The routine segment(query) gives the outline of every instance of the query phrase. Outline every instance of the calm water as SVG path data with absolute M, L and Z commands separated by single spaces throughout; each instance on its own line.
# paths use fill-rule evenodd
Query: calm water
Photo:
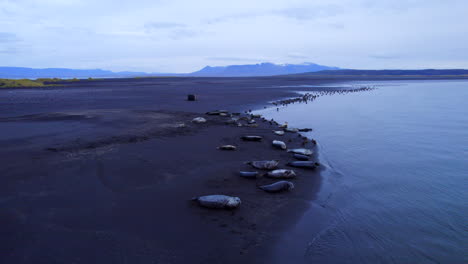
M 379 90 L 343 95 L 323 96 L 312 103 L 291 105 L 281 109 L 268 109 L 260 112 L 266 116 L 282 122 L 287 121 L 293 127 L 313 127 L 314 131 L 307 134 L 319 142 L 320 159 L 327 167 L 319 197 L 296 225 L 291 227 L 278 244 L 277 254 L 273 262 L 286 263 L 468 263 L 468 208 L 468 81 L 418 81 L 396 82 L 366 82 L 378 86 Z

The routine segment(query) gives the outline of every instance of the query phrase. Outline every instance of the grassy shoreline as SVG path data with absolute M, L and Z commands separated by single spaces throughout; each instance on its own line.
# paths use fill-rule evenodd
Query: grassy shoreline
M 59 83 L 68 82 L 77 82 L 81 80 L 76 78 L 72 79 L 66 79 L 66 80 L 58 78 L 39 78 L 34 80 L 30 79 L 4 79 L 0 78 L 0 88 L 26 88 L 45 87 L 58 86 L 62 85 Z M 88 80 L 94 80 L 90 78 L 89 78 Z

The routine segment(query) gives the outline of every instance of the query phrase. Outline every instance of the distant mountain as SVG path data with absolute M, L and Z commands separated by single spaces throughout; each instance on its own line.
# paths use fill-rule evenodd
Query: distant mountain
M 308 72 L 314 72 L 324 70 L 334 70 L 340 68 L 334 67 L 329 67 L 311 63 L 297 64 L 284 64 L 262 63 L 261 64 L 245 65 L 236 65 L 216 67 L 212 67 L 208 66 L 196 72 L 184 74 L 158 73 L 134 72 L 124 71 L 126 72 L 114 72 L 106 70 L 96 69 L 78 69 L 56 68 L 37 69 L 20 67 L 0 67 L 0 78 L 10 78 L 14 79 L 25 78 L 33 79 L 38 78 L 87 78 L 91 77 L 96 78 L 108 78 L 158 76 L 184 76 L 207 77 L 235 77 L 258 76 L 268 76 L 294 74 Z
M 54 68 L 38 69 L 19 67 L 0 67 L 0 78 L 10 78 L 14 79 L 23 78 L 28 78 L 32 79 L 37 78 L 87 78 L 91 77 L 95 78 L 118 77 L 129 77 L 140 76 L 157 75 L 155 74 L 150 74 L 143 72 L 114 72 L 105 70 L 97 69 L 84 69 L 86 70 L 78 69 Z
M 453 75 L 457 76 L 466 75 L 468 78 L 468 70 L 462 69 L 435 69 L 413 70 L 364 70 L 342 69 L 310 63 L 298 64 L 283 64 L 261 63 L 262 64 L 242 65 L 236 65 L 216 67 L 212 67 L 208 66 L 196 72 L 184 74 L 157 73 L 135 72 L 128 71 L 120 72 L 115 72 L 99 69 L 78 69 L 56 68 L 37 69 L 18 67 L 0 67 L 0 78 L 22 79 L 23 78 L 33 79 L 40 78 L 113 78 L 136 77 L 165 76 L 183 76 L 206 77 L 237 77 L 260 76 L 288 75 L 299 76 L 332 76 L 336 77 L 343 76 L 364 77 L 381 76 L 442 76 Z
M 316 76 L 371 76 L 453 76 L 468 75 L 468 70 L 464 69 L 433 69 L 411 70 L 363 70 L 343 69 L 338 70 L 327 70 L 315 72 L 309 72 L 298 74 L 297 75 L 303 76 L 307 76 L 311 75 Z
M 207 66 L 199 71 L 188 74 L 191 76 L 198 76 L 221 77 L 237 77 L 260 76 L 266 76 L 281 75 L 294 74 L 308 72 L 313 72 L 325 70 L 335 70 L 340 68 L 324 66 L 312 63 L 294 64 L 284 64 L 262 63 L 259 64 L 245 65 L 233 65 L 227 66 L 213 67 Z

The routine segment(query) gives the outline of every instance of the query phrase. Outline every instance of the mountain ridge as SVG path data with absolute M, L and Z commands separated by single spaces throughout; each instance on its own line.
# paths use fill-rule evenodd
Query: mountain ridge
M 191 73 L 191 76 L 206 76 L 229 77 L 237 77 L 260 76 L 268 76 L 281 75 L 294 74 L 308 72 L 314 72 L 324 70 L 333 70 L 341 68 L 321 65 L 309 62 L 300 64 L 276 64 L 265 62 L 263 63 L 253 64 L 239 65 L 217 66 L 213 67 L 207 66 L 200 70 L 195 72 Z
M 338 70 L 327 70 L 316 72 L 309 72 L 294 74 L 296 76 L 406 76 L 415 76 L 419 75 L 428 76 L 433 76 L 456 75 L 468 75 L 468 69 L 425 69 L 407 70 L 395 69 L 373 70 L 345 69 L 340 69 Z
M 336 67 L 330 67 L 312 63 L 292 64 L 276 64 L 265 62 L 263 63 L 239 65 L 217 66 L 207 66 L 197 71 L 190 73 L 157 73 L 137 72 L 127 71 L 115 72 L 107 70 L 97 69 L 81 69 L 59 68 L 45 68 L 41 69 L 22 67 L 0 67 L 0 78 L 90 78 L 107 78 L 130 77 L 170 76 L 183 76 L 206 77 L 232 77 L 265 76 L 282 75 L 309 72 L 314 72 L 319 70 L 340 69 Z
M 198 71 L 183 74 L 169 73 L 152 73 L 127 71 L 115 72 L 107 70 L 97 69 L 84 69 L 52 68 L 38 69 L 22 67 L 0 67 L 0 78 L 11 79 L 63 78 L 118 78 L 171 76 L 178 77 L 244 77 L 267 76 L 337 76 L 402 76 L 406 75 L 413 76 L 420 75 L 424 76 L 447 75 L 468 75 L 468 69 L 430 69 L 408 70 L 393 69 L 377 70 L 342 69 L 335 67 L 324 66 L 312 63 L 292 64 L 259 63 L 255 64 L 219 66 L 206 66 Z

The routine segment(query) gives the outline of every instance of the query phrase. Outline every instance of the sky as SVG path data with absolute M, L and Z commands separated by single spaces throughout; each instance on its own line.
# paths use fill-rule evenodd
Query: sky
M 294 64 L 308 62 L 345 68 L 372 69 L 468 68 L 468 0 L 239 0 L 233 1 L 209 0 L 0 0 L 0 66 L 14 66 L 39 68 L 58 67 L 82 69 L 99 68 L 116 71 L 174 72 L 179 73 L 196 71 L 207 65 L 217 66 L 266 62 Z

